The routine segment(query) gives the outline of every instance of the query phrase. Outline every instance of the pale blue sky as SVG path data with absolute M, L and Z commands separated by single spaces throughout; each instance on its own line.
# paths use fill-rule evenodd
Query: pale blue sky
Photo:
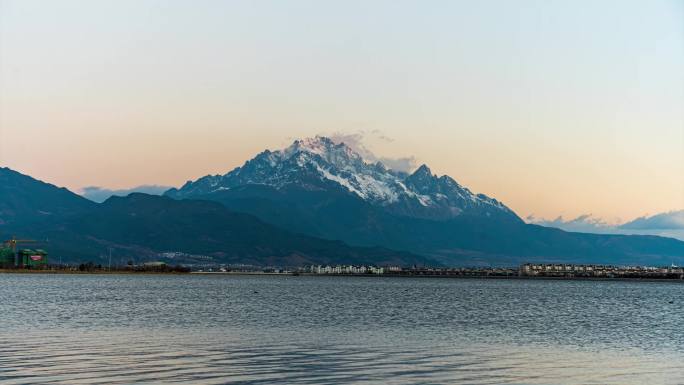
M 265 148 L 278 148 L 293 138 L 325 133 L 380 132 L 392 142 L 367 134 L 367 146 L 381 156 L 414 156 L 440 174 L 449 174 L 472 189 L 499 198 L 523 216 L 568 217 L 588 213 L 612 220 L 627 220 L 639 215 L 684 208 L 684 1 L 100 1 L 0 1 L 0 163 L 71 189 L 92 185 L 120 188 L 143 184 L 176 185 L 209 173 L 226 172 Z

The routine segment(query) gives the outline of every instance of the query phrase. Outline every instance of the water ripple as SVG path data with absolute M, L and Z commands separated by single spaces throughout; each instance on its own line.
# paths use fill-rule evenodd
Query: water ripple
M 152 276 L 0 276 L 0 290 L 13 300 L 0 303 L 0 384 L 8 384 L 272 384 L 434 384 L 457 383 L 488 384 L 634 384 L 684 384 L 684 338 L 679 331 L 684 324 L 684 286 L 669 283 L 516 281 L 325 278 Z

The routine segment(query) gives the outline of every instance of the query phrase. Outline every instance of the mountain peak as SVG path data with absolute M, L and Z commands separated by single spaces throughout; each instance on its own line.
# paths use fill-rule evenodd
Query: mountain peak
M 291 145 L 282 151 L 283 153 L 288 155 L 303 151 L 306 152 L 324 156 L 328 153 L 341 150 L 351 156 L 355 154 L 355 153 L 350 147 L 343 143 L 336 143 L 331 139 L 326 136 L 318 136 L 295 140 Z
M 313 137 L 307 137 L 302 139 L 298 139 L 294 141 L 302 144 L 311 146 L 320 145 L 332 146 L 336 144 L 335 143 L 334 141 L 328 137 L 319 135 L 317 135 Z
M 423 175 L 431 177 L 433 176 L 431 169 L 425 164 L 422 164 L 419 168 L 414 171 L 413 175 L 419 176 L 417 175 Z
M 169 191 L 169 196 L 178 197 L 200 196 L 222 191 L 229 191 L 238 187 L 260 185 L 281 191 L 292 186 L 311 191 L 324 191 L 332 188 L 341 189 L 373 205 L 381 207 L 395 214 L 434 218 L 451 218 L 465 212 L 482 214 L 489 213 L 503 213 L 507 216 L 517 218 L 514 213 L 500 203 L 485 196 L 477 196 L 448 177 L 437 178 L 425 163 L 410 175 L 389 171 L 381 162 L 367 162 L 349 146 L 324 136 L 316 136 L 297 140 L 285 149 L 263 152 L 236 169 L 222 176 L 207 176 L 190 185 L 183 186 L 180 190 Z
M 290 147 L 293 148 L 312 151 L 313 152 L 318 152 L 326 150 L 331 148 L 336 144 L 329 138 L 325 137 L 316 135 L 318 136 L 300 139 L 296 139 Z
M 290 146 L 282 150 L 272 152 L 274 156 L 278 157 L 282 160 L 294 158 L 299 159 L 306 164 L 309 155 L 318 156 L 326 162 L 339 168 L 355 168 L 350 165 L 356 165 L 364 162 L 362 157 L 346 144 L 342 143 L 337 143 L 328 137 L 319 136 L 295 140 Z

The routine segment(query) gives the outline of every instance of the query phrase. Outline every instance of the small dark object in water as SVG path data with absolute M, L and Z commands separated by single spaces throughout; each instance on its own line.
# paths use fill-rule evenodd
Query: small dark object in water
M 670 301 L 667 303 L 672 304 L 674 303 L 674 301 Z

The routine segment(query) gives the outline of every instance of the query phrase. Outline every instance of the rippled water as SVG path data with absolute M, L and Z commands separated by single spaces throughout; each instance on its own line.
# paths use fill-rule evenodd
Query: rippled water
M 5 275 L 0 275 L 0 323 L 0 384 L 179 383 L 215 384 L 234 383 L 353 383 L 402 384 L 465 383 L 488 384 L 511 383 L 684 384 L 684 287 L 683 283 L 446 279 L 183 275 Z

